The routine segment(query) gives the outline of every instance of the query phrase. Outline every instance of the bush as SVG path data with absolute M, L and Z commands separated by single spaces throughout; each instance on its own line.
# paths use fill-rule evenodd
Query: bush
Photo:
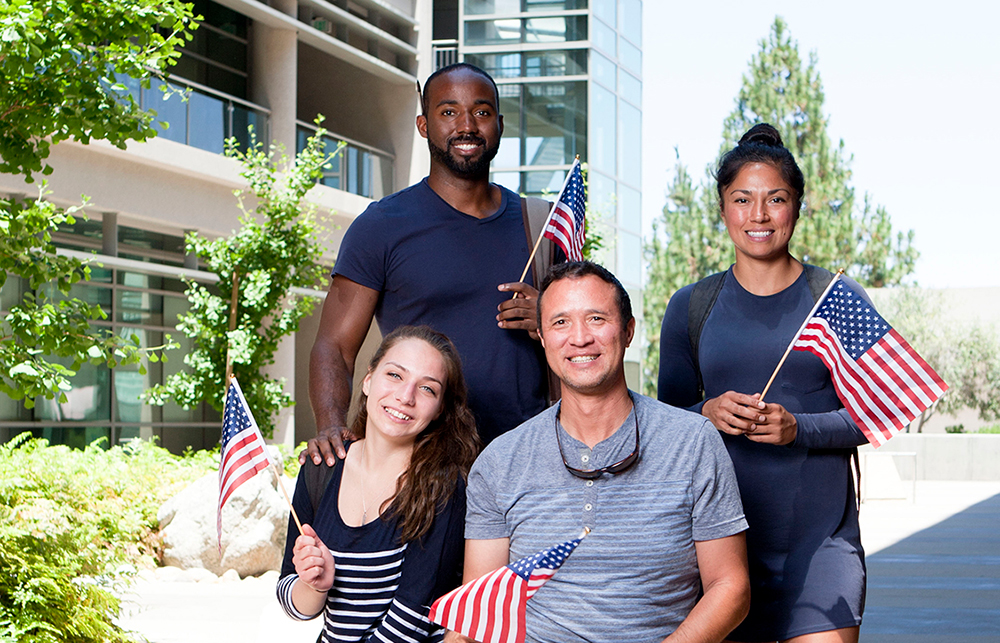
M 127 642 L 133 639 L 112 621 L 119 613 L 119 601 L 112 589 L 125 583 L 135 566 L 152 566 L 157 553 L 156 514 L 161 503 L 192 481 L 217 467 L 217 456 L 203 452 L 182 458 L 143 440 L 105 450 L 99 440 L 80 452 L 23 434 L 0 446 L 0 641 L 41 642 Z
M 1000 424 L 994 424 L 992 425 L 987 425 L 979 428 L 978 433 L 983 434 L 1000 434 Z
M 945 427 L 945 432 L 949 434 L 960 434 L 965 432 L 964 424 L 958 424 L 954 425 L 949 425 Z

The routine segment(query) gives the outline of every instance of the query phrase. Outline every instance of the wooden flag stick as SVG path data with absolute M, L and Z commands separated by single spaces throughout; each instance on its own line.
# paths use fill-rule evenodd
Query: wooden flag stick
M 302 533 L 302 525 L 292 504 L 291 500 L 283 483 L 281 476 L 278 471 L 276 463 L 272 462 L 270 468 L 275 477 L 277 485 L 281 490 L 289 507 L 291 514 L 300 534 Z
M 835 275 L 815 304 L 798 330 L 791 341 L 759 397 L 759 401 L 763 401 L 778 372 L 783 365 L 797 340 L 807 324 L 812 318 L 834 285 L 844 273 L 842 268 Z
M 554 213 L 555 209 L 569 182 L 575 165 L 579 164 L 579 155 L 577 155 L 574 162 L 566 176 L 561 189 L 557 196 L 556 200 L 552 205 L 528 259 L 526 264 L 518 281 L 523 282 L 544 237 L 545 231 Z M 519 293 L 515 293 L 512 298 L 513 299 L 517 297 Z M 536 274 L 536 282 L 538 277 Z M 540 284 L 536 283 L 536 287 Z
M 239 286 L 239 274 L 238 270 L 234 268 L 233 275 L 233 288 L 231 298 L 230 311 L 229 332 L 236 330 Z M 225 375 L 225 384 L 227 391 L 233 375 L 231 348 L 228 337 L 227 338 L 226 368 Z

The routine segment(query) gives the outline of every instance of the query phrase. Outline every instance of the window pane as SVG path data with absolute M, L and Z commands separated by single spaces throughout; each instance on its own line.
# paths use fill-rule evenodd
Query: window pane
M 619 88 L 619 95 L 637 106 L 641 106 L 642 83 L 634 76 L 626 72 L 622 71 L 618 74 Z
M 466 14 L 497 14 L 516 13 L 520 12 L 521 0 L 465 0 L 465 5 L 464 9 Z
M 641 36 L 642 32 L 642 7 L 641 0 L 621 0 L 621 10 L 623 15 L 621 27 L 622 33 L 634 44 L 641 46 L 642 42 Z
M 625 68 L 638 75 L 641 74 L 642 55 L 639 49 L 623 39 L 620 42 L 620 61 Z
M 488 73 L 495 79 L 516 78 L 521 77 L 521 53 L 505 53 L 503 54 L 466 54 L 465 61 L 481 68 Z
M 156 112 L 153 122 L 153 126 L 158 132 L 158 136 L 170 140 L 181 143 L 187 143 L 187 103 L 183 101 L 180 96 L 172 95 L 165 100 L 159 85 L 159 81 L 154 81 L 149 89 L 143 90 L 145 107 Z M 169 128 L 163 128 L 159 123 L 164 122 L 169 124 Z
M 511 44 L 521 42 L 521 21 L 517 19 L 505 19 L 501 20 L 475 21 L 467 21 L 465 27 L 466 31 L 465 40 L 466 45 L 501 44 Z
M 618 166 L 620 175 L 623 179 L 638 183 L 641 173 L 641 147 L 642 143 L 641 128 L 641 111 L 628 103 L 622 102 L 619 107 L 618 156 Z
M 587 178 L 588 209 L 599 219 L 606 220 L 613 220 L 616 189 L 614 180 L 601 173 L 592 169 L 588 171 Z
M 613 28 L 616 26 L 616 0 L 592 0 L 593 13 L 607 24 Z
M 625 185 L 619 184 L 618 199 L 618 225 L 625 230 L 641 235 L 641 195 L 639 191 Z
M 593 20 L 593 32 L 591 36 L 591 40 L 594 46 L 603 51 L 613 58 L 617 56 L 616 45 L 617 36 L 614 30 L 598 20 Z
M 116 421 L 125 423 L 162 421 L 162 407 L 143 403 L 139 398 L 143 391 L 155 384 L 162 383 L 162 362 L 148 362 L 146 375 L 139 374 L 139 365 L 135 364 L 116 367 L 113 376 L 115 395 Z M 121 327 L 117 334 L 126 338 L 134 334 L 140 338 L 140 345 L 144 347 L 162 345 L 163 333 L 131 327 Z
M 76 375 L 70 379 L 72 389 L 65 392 L 67 401 L 61 404 L 57 399 L 49 400 L 42 398 L 36 399 L 35 417 L 40 420 L 57 421 L 110 421 L 110 370 L 104 365 L 96 366 L 88 363 L 81 366 Z M 72 366 L 72 358 L 54 358 L 50 360 L 68 367 Z
M 191 121 L 189 144 L 200 149 L 221 154 L 224 148 L 223 142 L 226 137 L 226 104 L 218 98 L 197 92 L 192 92 L 189 98 L 189 105 Z
M 616 136 L 615 131 L 617 121 L 616 114 L 616 99 L 615 95 L 597 84 L 592 86 L 591 114 L 589 116 L 590 128 L 589 153 L 588 157 L 591 167 L 615 175 Z
M 533 171 L 524 173 L 525 185 L 525 193 L 530 196 L 534 196 L 544 198 L 550 201 L 554 201 L 562 187 L 567 170 L 559 170 L 555 171 Z
M 617 275 L 621 281 L 636 284 L 641 283 L 641 272 L 642 252 L 640 236 L 625 232 L 620 232 L 618 236 L 616 252 L 618 260 L 618 266 Z
M 525 21 L 525 42 L 533 43 L 542 42 L 565 42 L 587 40 L 587 21 L 586 16 L 568 16 L 562 17 L 530 18 Z
M 521 148 L 521 84 L 513 85 L 500 85 L 498 89 L 500 96 L 500 110 L 504 117 L 504 132 L 497 156 L 493 162 L 493 167 L 497 168 L 516 167 L 522 165 Z
M 592 77 L 595 81 L 599 82 L 607 88 L 613 91 L 616 85 L 616 79 L 617 67 L 611 60 L 594 50 L 591 56 L 591 63 Z
M 586 50 L 573 50 L 491 54 L 466 54 L 465 61 L 480 67 L 497 79 L 510 78 L 583 75 L 587 71 Z
M 572 163 L 574 156 L 582 152 L 586 135 L 586 82 L 568 82 L 525 85 L 525 118 L 524 127 L 525 165 L 562 165 Z

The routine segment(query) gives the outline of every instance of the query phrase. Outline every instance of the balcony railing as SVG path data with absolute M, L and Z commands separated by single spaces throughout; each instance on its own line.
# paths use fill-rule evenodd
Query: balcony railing
M 224 151 L 224 140 L 234 136 L 243 147 L 249 143 L 248 127 L 253 124 L 258 140 L 270 141 L 269 120 L 270 110 L 241 99 L 183 79 L 171 78 L 170 85 L 187 93 L 187 100 L 176 94 L 164 95 L 161 88 L 162 82 L 154 80 L 150 88 L 142 89 L 134 79 L 122 79 L 142 108 L 155 110 L 154 128 L 158 130 L 159 137 L 220 154 Z M 162 127 L 161 122 L 167 122 L 170 127 Z
M 458 57 L 458 41 L 451 39 L 449 40 L 438 40 L 432 41 L 432 51 L 435 71 L 452 64 L 459 62 Z
M 323 176 L 319 182 L 324 185 L 372 199 L 380 199 L 393 191 L 393 155 L 331 133 L 324 137 L 327 153 L 332 153 L 342 141 L 346 144 L 343 150 L 331 159 L 329 168 L 325 170 Z M 297 124 L 297 152 L 304 148 L 306 140 L 315 133 L 316 127 L 300 121 Z

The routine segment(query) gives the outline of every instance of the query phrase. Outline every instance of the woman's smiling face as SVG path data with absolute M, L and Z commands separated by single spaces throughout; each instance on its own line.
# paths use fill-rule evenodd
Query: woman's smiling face
M 726 186 L 723 192 L 722 217 L 728 232 L 736 247 L 737 254 L 747 258 L 765 260 L 785 256 L 798 216 L 798 196 L 785 180 L 777 168 L 767 163 L 747 163 L 740 170 L 730 185 Z
M 444 359 L 437 349 L 421 339 L 409 338 L 398 342 L 389 349 L 375 368 L 365 376 L 361 389 L 367 396 L 366 408 L 368 416 L 366 431 L 376 430 L 388 439 L 412 441 L 434 420 L 440 415 L 443 404 L 447 375 Z

